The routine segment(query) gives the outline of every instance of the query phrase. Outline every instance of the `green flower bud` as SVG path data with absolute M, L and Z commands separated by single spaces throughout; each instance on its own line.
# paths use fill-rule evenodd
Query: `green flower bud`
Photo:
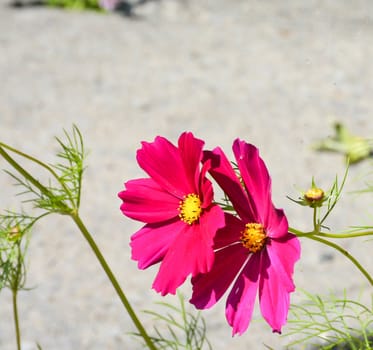
M 22 236 L 22 233 L 19 226 L 17 225 L 13 227 L 7 232 L 7 237 L 8 241 L 12 242 L 16 242 L 20 240 Z
M 303 197 L 306 203 L 313 208 L 321 206 L 324 201 L 325 197 L 325 194 L 323 190 L 317 187 L 313 186 L 309 189 L 309 190 L 305 192 Z

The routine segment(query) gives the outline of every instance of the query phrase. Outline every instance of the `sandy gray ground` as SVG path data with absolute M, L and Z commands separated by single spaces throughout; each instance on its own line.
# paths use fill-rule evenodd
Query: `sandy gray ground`
M 153 302 L 164 300 L 149 288 L 157 268 L 139 272 L 134 262 L 130 260 L 129 237 L 141 225 L 124 218 L 120 212 L 117 194 L 125 180 L 143 175 L 135 161 L 135 151 L 142 140 L 152 140 L 158 133 L 175 141 L 182 131 L 189 130 L 205 140 L 207 147 L 223 146 L 229 154 L 233 139 L 239 137 L 258 145 L 272 175 L 274 203 L 286 210 L 291 226 L 307 230 L 311 225 L 310 213 L 286 200 L 286 194 L 297 198 L 296 188 L 307 188 L 313 174 L 320 186 L 328 187 L 336 173 L 343 176 L 344 164 L 341 156 L 314 153 L 309 147 L 315 140 L 332 134 L 331 124 L 335 119 L 344 122 L 352 131 L 367 137 L 373 135 L 373 3 L 369 1 L 248 1 L 238 0 L 149 2 L 136 10 L 137 17 L 132 19 L 117 15 L 71 12 L 35 7 L 20 9 L 10 8 L 5 0 L 0 0 L 0 140 L 51 162 L 56 148 L 53 138 L 75 123 L 80 127 L 90 152 L 84 185 L 81 214 L 137 310 L 153 308 Z M 28 285 L 34 289 L 20 295 L 21 323 L 24 349 L 35 349 L 37 341 L 46 349 L 140 349 L 140 345 L 125 333 L 134 329 L 100 267 L 72 222 L 66 217 L 50 217 L 36 226 L 30 245 Z M 297 286 L 316 293 L 340 292 L 345 288 L 352 297 L 368 285 L 355 268 L 341 256 L 319 245 L 303 240 L 303 256 L 296 269 L 295 279 Z M 287 342 L 272 333 L 263 321 L 254 321 L 244 336 L 232 338 L 224 317 L 224 301 L 205 314 L 213 349 L 264 349 L 264 343 L 278 350 Z M 328 223 L 336 230 L 355 224 L 372 223 L 370 197 L 346 195 Z M 0 294 L 0 349 L 15 349 L 9 292 Z M 1 208 L 17 208 L 19 199 L 13 197 L 12 181 L 4 174 L 0 175 Z M 371 243 L 343 242 L 344 247 L 359 257 L 372 273 Z M 356 189 L 363 184 L 356 177 L 368 173 L 369 165 L 365 163 L 352 168 L 346 190 Z M 141 315 L 150 330 L 152 319 Z M 176 298 L 170 296 L 167 301 L 176 303 Z M 0 168 L 6 167 L 5 161 L 0 161 Z M 300 298 L 300 294 L 294 293 L 293 300 Z M 257 311 L 254 319 L 261 320 Z

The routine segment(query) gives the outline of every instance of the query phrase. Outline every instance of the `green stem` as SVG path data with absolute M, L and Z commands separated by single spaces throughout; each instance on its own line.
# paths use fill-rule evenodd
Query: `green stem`
M 313 240 L 320 242 L 333 248 L 337 250 L 341 253 L 353 263 L 360 271 L 366 278 L 373 287 L 373 279 L 370 275 L 354 257 L 344 249 L 338 245 L 334 243 L 324 239 L 318 236 L 312 235 L 305 236 Z
M 120 286 L 118 282 L 95 242 L 93 238 L 76 212 L 70 215 L 80 230 L 90 246 L 100 263 L 110 281 L 111 282 L 128 314 L 132 320 L 139 332 L 142 337 L 150 350 L 155 350 L 157 349 L 146 332 L 143 326 L 137 317 L 134 311 L 125 295 Z
M 16 289 L 12 289 L 12 296 L 13 308 L 13 312 L 15 328 L 16 337 L 17 345 L 17 350 L 21 350 L 21 339 L 19 323 L 18 312 L 17 298 L 18 294 L 18 290 Z
M 74 207 L 74 202 L 70 191 L 66 185 L 60 179 L 56 173 L 51 167 L 37 159 L 10 146 L 1 142 L 0 143 L 0 152 L 7 161 L 18 171 L 26 178 L 37 187 L 45 194 L 49 197 L 50 191 L 42 185 L 26 171 L 7 153 L 1 148 L 3 147 L 31 161 L 39 165 L 51 173 L 54 178 L 59 182 L 65 191 L 65 192 L 69 194 L 70 201 Z
M 48 196 L 52 196 L 49 190 L 45 187 L 25 170 L 2 148 L 3 144 L 0 144 L 0 153 L 7 162 L 12 166 L 23 176 L 28 180 L 35 186 L 43 193 Z
M 318 236 L 320 237 L 333 238 L 331 239 L 346 238 L 344 239 L 358 237 L 369 236 L 373 235 L 373 231 L 368 231 L 349 233 L 331 233 L 317 232 L 313 231 L 305 232 L 289 227 L 288 231 L 299 237 Z
M 317 223 L 317 210 L 318 210 L 317 208 L 313 208 L 313 223 L 314 229 L 317 233 L 319 230 L 319 225 Z
M 321 232 L 317 234 L 317 236 L 331 238 L 350 238 L 368 236 L 373 235 L 373 231 L 366 231 L 364 232 L 346 233 L 337 234 L 335 233 L 325 233 Z
M 11 285 L 10 285 L 12 293 L 13 314 L 15 329 L 17 348 L 17 350 L 21 350 L 21 336 L 19 323 L 18 304 L 18 291 L 20 287 L 21 274 L 22 266 L 22 254 L 20 244 L 20 242 L 17 242 L 17 264 L 16 268 L 15 273 L 12 277 Z
M 11 157 L 2 147 L 5 144 L 0 143 L 0 153 L 7 162 L 26 179 L 31 183 L 37 188 L 46 196 L 50 198 L 54 198 L 54 194 L 50 191 L 44 186 L 28 172 Z M 66 213 L 70 211 L 71 211 L 66 204 L 61 201 L 60 202 L 61 206 L 63 207 L 63 211 Z M 36 160 L 39 165 L 40 162 Z
M 314 234 L 314 231 L 306 232 L 301 231 L 291 227 L 289 227 L 288 230 L 291 234 L 292 233 L 298 237 L 304 237 L 309 236 Z
M 0 142 L 0 147 L 3 147 L 21 156 L 34 162 L 43 167 L 48 169 L 49 167 L 45 164 L 39 160 L 33 157 L 18 150 L 4 143 Z

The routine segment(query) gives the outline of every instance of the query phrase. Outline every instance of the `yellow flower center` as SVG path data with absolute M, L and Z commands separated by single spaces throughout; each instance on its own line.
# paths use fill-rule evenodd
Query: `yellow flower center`
M 245 225 L 245 229 L 241 232 L 241 236 L 240 240 L 243 246 L 249 250 L 250 252 L 255 253 L 261 250 L 264 246 L 266 242 L 266 233 L 264 228 L 261 224 L 257 223 L 249 223 Z
M 201 201 L 198 195 L 197 195 L 193 193 L 185 196 L 184 197 L 179 206 L 179 216 L 181 220 L 190 225 L 197 221 L 200 218 L 202 210 L 201 205 Z

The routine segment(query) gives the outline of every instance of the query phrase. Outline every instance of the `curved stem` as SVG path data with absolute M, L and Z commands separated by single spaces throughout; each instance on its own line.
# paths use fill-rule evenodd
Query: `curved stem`
M 146 332 L 143 326 L 137 317 L 135 313 L 114 275 L 106 261 L 97 245 L 77 213 L 75 211 L 71 216 L 90 246 L 99 261 L 107 276 L 112 284 L 128 314 L 131 318 L 136 327 L 150 350 L 156 350 L 155 346 Z
M 313 240 L 320 242 L 329 246 L 337 250 L 341 253 L 353 263 L 360 271 L 366 278 L 373 287 L 373 279 L 370 275 L 355 258 L 351 255 L 344 249 L 338 245 L 334 243 L 314 235 L 309 235 L 305 237 L 307 237 Z
M 12 295 L 13 309 L 13 313 L 15 329 L 17 346 L 17 350 L 21 350 L 21 339 L 19 323 L 18 312 L 17 298 L 18 294 L 18 290 L 16 289 L 12 289 Z
M 331 233 L 317 232 L 313 231 L 305 232 L 289 227 L 288 231 L 294 234 L 299 237 L 318 236 L 320 237 L 333 238 L 331 239 L 346 238 L 344 239 L 358 237 L 369 236 L 373 235 L 373 231 L 354 232 L 352 233 Z
M 291 227 L 289 227 L 288 230 L 291 234 L 292 233 L 298 237 L 304 237 L 309 236 L 314 234 L 314 231 L 306 232 L 301 231 Z
M 363 232 L 347 233 L 342 233 L 338 234 L 334 233 L 325 233 L 321 232 L 317 234 L 317 236 L 331 238 L 350 238 L 368 236 L 373 235 L 373 231 L 367 231 Z

